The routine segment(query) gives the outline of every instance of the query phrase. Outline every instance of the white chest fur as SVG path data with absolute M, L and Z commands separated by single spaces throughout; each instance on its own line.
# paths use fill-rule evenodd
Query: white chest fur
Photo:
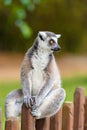
M 49 55 L 46 51 L 42 51 L 44 50 L 42 49 L 39 50 L 38 48 L 38 52 L 35 52 L 32 58 L 32 64 L 35 69 L 41 69 L 42 70 L 46 68 L 49 61 Z
M 43 85 L 44 85 L 45 81 L 46 75 L 44 71 L 44 70 L 47 66 L 49 61 L 49 55 L 48 55 L 42 51 L 38 51 L 38 56 L 36 52 L 34 54 L 31 61 L 32 63 L 32 65 L 34 69 L 32 70 L 31 71 L 31 79 L 32 87 L 31 85 L 32 90 L 32 94 L 35 95 L 37 95 Z

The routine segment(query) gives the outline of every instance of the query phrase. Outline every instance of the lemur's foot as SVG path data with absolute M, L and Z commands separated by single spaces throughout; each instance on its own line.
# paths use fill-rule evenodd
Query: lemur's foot
M 35 117 L 41 116 L 41 112 L 37 109 L 36 109 L 32 111 L 31 110 L 31 114 Z

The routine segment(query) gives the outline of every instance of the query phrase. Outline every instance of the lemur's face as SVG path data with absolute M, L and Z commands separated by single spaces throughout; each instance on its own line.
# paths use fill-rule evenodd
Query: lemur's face
M 40 47 L 49 51 L 59 51 L 60 49 L 60 47 L 58 43 L 58 37 L 59 39 L 61 35 L 60 34 L 56 34 L 51 32 L 43 31 L 42 31 L 38 33 L 38 37 L 39 45 Z

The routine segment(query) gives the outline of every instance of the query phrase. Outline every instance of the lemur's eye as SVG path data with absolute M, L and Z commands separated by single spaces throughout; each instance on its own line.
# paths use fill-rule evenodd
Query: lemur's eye
M 49 42 L 51 45 L 55 43 L 55 42 L 52 38 Z

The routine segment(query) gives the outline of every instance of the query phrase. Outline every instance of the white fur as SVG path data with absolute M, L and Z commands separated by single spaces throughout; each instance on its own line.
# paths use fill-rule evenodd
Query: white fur
M 28 74 L 29 79 L 28 77 L 29 84 L 30 94 L 32 90 L 32 88 L 31 90 L 32 86 L 32 81 L 31 80 L 32 72 L 31 70 Z
M 47 54 L 45 50 L 44 52 L 40 47 L 38 50 L 38 56 L 36 52 L 34 54 L 31 60 L 32 60 L 32 64 L 34 68 L 34 70 L 33 68 L 30 72 L 31 74 L 30 78 L 31 76 L 31 80 L 29 77 L 29 81 L 33 83 L 31 84 L 32 86 L 31 87 L 33 92 L 32 92 L 34 96 L 38 94 L 40 90 L 41 86 L 42 88 L 42 83 L 44 86 L 45 81 L 45 77 L 46 75 L 44 71 L 43 71 L 46 67 L 49 61 L 49 57 L 48 53 L 49 55 L 48 51 Z
M 52 37 L 52 38 L 57 44 L 57 38 L 56 37 Z
M 59 38 L 61 37 L 61 34 L 58 34 L 56 35 L 58 39 Z
M 43 38 L 46 38 L 46 33 L 42 31 L 39 31 L 39 34 L 43 36 Z

